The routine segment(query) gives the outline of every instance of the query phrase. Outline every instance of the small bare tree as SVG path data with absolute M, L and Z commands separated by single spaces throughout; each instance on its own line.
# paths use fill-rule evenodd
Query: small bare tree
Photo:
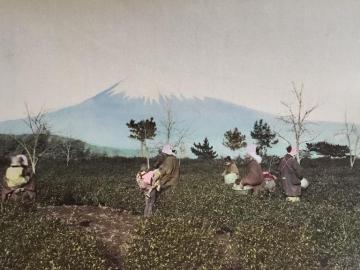
M 186 148 L 186 144 L 183 140 L 179 146 L 179 158 L 181 159 L 185 158 L 187 153 Z
M 161 122 L 161 124 L 163 127 L 165 131 L 165 134 L 166 144 L 169 144 L 173 134 L 174 133 L 175 125 L 176 124 L 174 114 L 171 105 L 171 101 L 168 99 L 166 99 L 166 101 L 164 105 L 165 117 Z
M 172 104 L 170 99 L 166 99 L 166 100 L 163 106 L 165 114 L 165 115 L 164 119 L 160 122 L 165 131 L 165 143 L 168 144 L 172 144 L 173 147 L 180 147 L 180 145 L 184 144 L 184 141 L 189 134 L 189 129 L 187 128 L 180 128 L 177 121 L 172 108 Z
M 308 135 L 311 133 L 308 127 L 308 119 L 310 115 L 319 105 L 314 105 L 306 109 L 304 103 L 304 99 L 303 95 L 304 89 L 304 85 L 303 82 L 299 88 L 293 81 L 292 83 L 292 92 L 295 97 L 295 105 L 281 101 L 281 103 L 287 110 L 288 114 L 280 117 L 281 121 L 290 126 L 290 130 L 294 136 L 296 146 L 299 150 L 301 145 L 302 144 L 310 141 L 314 139 L 306 140 L 304 135 Z M 290 142 L 285 137 L 278 133 L 278 136 L 288 142 Z M 299 155 L 297 155 L 297 159 L 299 160 Z
M 347 115 L 345 115 L 345 119 L 344 124 L 345 127 L 343 133 L 346 138 L 347 144 L 347 145 L 349 149 L 350 168 L 353 168 L 355 162 L 357 158 L 357 156 L 360 150 L 360 131 L 355 123 L 349 123 L 347 119 Z
M 24 122 L 29 129 L 30 134 L 22 136 L 13 136 L 18 143 L 23 149 L 29 158 L 32 168 L 34 175 L 36 172 L 36 167 L 38 163 L 40 157 L 47 151 L 48 141 L 50 134 L 49 126 L 45 118 L 45 114 L 43 110 L 40 110 L 37 114 L 33 115 L 31 114 L 27 105 L 26 106 L 26 110 L 27 116 Z
M 68 168 L 71 158 L 72 158 L 73 144 L 74 141 L 71 138 L 67 139 L 68 138 L 61 140 L 60 149 L 61 153 L 65 156 L 66 160 L 66 165 Z

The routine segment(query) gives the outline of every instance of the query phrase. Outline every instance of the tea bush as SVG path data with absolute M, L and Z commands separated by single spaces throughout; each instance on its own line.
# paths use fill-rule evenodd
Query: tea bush
M 104 257 L 100 252 L 96 244 L 94 237 L 72 230 L 56 221 L 52 220 L 48 220 L 38 215 L 34 209 L 25 209 L 22 207 L 7 204 L 3 207 L 0 222 L 0 229 L 1 233 L 0 242 L 0 261 L 1 269 L 105 269 L 107 267 Z
M 186 269 L 222 269 L 225 265 L 224 253 L 215 237 L 215 231 L 209 224 L 205 223 L 201 219 L 180 217 L 176 218 L 166 218 L 158 215 L 157 217 L 144 221 L 136 228 L 134 238 L 130 246 L 126 260 L 125 269 L 158 269 L 160 270 L 177 269 L 181 270 Z
M 177 188 L 165 196 L 161 195 L 156 205 L 157 210 L 154 217 L 141 223 L 134 232 L 134 240 L 129 243 L 130 249 L 124 265 L 126 269 L 314 269 L 360 269 L 360 199 L 360 169 L 358 165 L 352 170 L 348 169 L 347 160 L 304 160 L 306 177 L 310 182 L 310 187 L 303 193 L 300 204 L 287 203 L 279 187 L 275 193 L 256 196 L 247 196 L 237 195 L 230 186 L 226 186 L 220 176 L 223 169 L 222 161 L 181 160 L 181 180 Z M 134 177 L 143 161 L 139 159 L 105 158 L 72 162 L 69 167 L 54 161 L 43 161 L 38 169 L 38 199 L 41 204 L 79 204 L 104 205 L 141 214 L 144 206 L 143 194 L 137 189 Z M 44 255 L 47 265 L 52 260 Z M 36 217 L 33 222 L 36 223 L 41 217 Z
M 313 269 L 319 266 L 319 262 L 318 249 L 315 241 L 311 237 L 311 232 L 307 226 L 299 225 L 291 225 L 281 222 L 260 222 L 256 223 L 242 223 L 237 226 L 232 238 L 234 253 L 236 254 L 235 269 Z
M 141 192 L 138 189 L 134 179 L 142 161 L 138 159 L 112 158 L 101 158 L 74 162 L 68 167 L 61 163 L 57 163 L 53 161 L 44 161 L 39 168 L 38 183 L 38 199 L 42 204 L 60 205 L 64 204 L 89 205 L 97 205 L 108 206 L 133 212 L 135 214 L 140 214 L 143 210 L 143 200 Z
M 360 240 L 358 236 L 360 233 L 360 211 L 350 211 L 343 209 L 338 209 L 331 207 L 320 206 L 309 215 L 309 223 L 312 227 L 312 235 L 314 240 L 318 243 L 321 256 L 322 263 L 330 266 L 334 269 L 360 269 Z

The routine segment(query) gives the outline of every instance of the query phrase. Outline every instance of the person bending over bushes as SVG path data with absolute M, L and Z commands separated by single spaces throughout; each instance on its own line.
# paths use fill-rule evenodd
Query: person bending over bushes
M 239 188 L 243 188 L 247 185 L 248 189 L 253 189 L 254 192 L 259 192 L 263 190 L 264 190 L 264 178 L 260 164 L 262 159 L 261 158 L 257 153 L 257 150 L 256 145 L 250 145 L 246 148 L 245 165 L 245 176 L 240 180 L 241 179 L 236 180 L 235 185 L 239 185 Z
M 145 204 L 144 215 L 145 217 L 149 217 L 151 216 L 153 212 L 153 208 L 156 200 L 156 193 L 158 190 L 160 186 L 159 185 L 159 181 L 157 181 L 158 177 L 159 177 L 160 173 L 158 169 L 150 171 L 148 169 L 146 164 L 142 164 L 140 170 L 136 176 L 136 180 L 139 187 L 144 193 L 145 199 Z
M 145 198 L 145 202 L 144 217 L 150 217 L 153 213 L 153 209 L 157 199 L 160 193 L 167 191 L 174 187 L 178 183 L 180 175 L 179 163 L 171 146 L 166 144 L 161 151 L 162 160 L 161 164 L 157 164 L 158 168 L 152 171 L 148 169 L 146 165 L 142 165 L 140 170 L 136 176 L 136 179 L 140 189 L 144 191 Z
M 179 180 L 180 176 L 180 167 L 178 159 L 176 157 L 171 145 L 165 145 L 162 150 L 162 152 L 165 156 L 165 158 L 163 162 L 159 167 L 160 177 L 159 175 L 160 191 L 162 192 L 167 191 L 176 186 Z

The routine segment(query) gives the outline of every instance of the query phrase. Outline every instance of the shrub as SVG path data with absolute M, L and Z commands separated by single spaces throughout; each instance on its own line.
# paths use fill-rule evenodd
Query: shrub
M 0 222 L 0 229 L 1 233 L 0 244 L 0 264 L 3 269 L 102 269 L 106 269 L 105 261 L 96 244 L 94 237 L 75 231 L 71 230 L 55 220 L 48 220 L 38 215 L 34 209 L 27 209 L 14 205 L 5 205 Z
M 222 269 L 225 264 L 223 250 L 219 245 L 215 238 L 215 230 L 208 224 L 204 223 L 201 219 L 193 218 L 167 218 L 158 216 L 141 223 L 136 229 L 134 238 L 130 246 L 126 260 L 126 269 L 156 269 L 160 270 L 177 269 L 181 270 L 186 269 Z
M 143 197 L 136 184 L 135 179 L 135 174 L 141 163 L 141 159 L 107 158 L 103 158 L 79 162 L 75 161 L 67 167 L 62 164 L 57 164 L 53 162 L 43 162 L 39 168 L 38 183 L 38 198 L 41 203 L 55 205 L 69 204 L 84 205 L 102 205 L 130 211 L 136 214 L 142 213 L 143 207 Z
M 226 269 L 226 260 L 244 256 L 244 260 L 249 260 L 247 266 L 240 261 L 233 261 L 235 269 L 250 267 L 261 269 L 267 269 L 265 263 L 276 268 L 288 264 L 285 254 L 296 254 L 290 265 L 295 269 L 303 265 L 307 269 L 318 266 L 333 269 L 360 269 L 360 206 L 359 199 L 360 182 L 358 178 L 360 165 L 348 171 L 346 160 L 304 160 L 306 177 L 310 182 L 309 188 L 303 192 L 300 204 L 291 204 L 286 202 L 280 188 L 275 193 L 258 196 L 246 196 L 238 195 L 228 186 L 224 185 L 220 174 L 223 170 L 223 161 L 216 160 L 206 161 L 185 159 L 181 161 L 181 180 L 175 191 L 161 197 L 156 205 L 157 211 L 152 219 L 143 222 L 136 228 L 134 241 L 130 243 L 129 255 L 126 259 L 126 269 L 195 269 Z M 130 211 L 135 214 L 141 214 L 144 206 L 143 195 L 136 186 L 134 175 L 143 161 L 139 159 L 103 158 L 84 161 L 74 161 L 69 167 L 46 160 L 40 164 L 38 179 L 39 200 L 41 204 L 77 204 L 104 205 Z M 37 215 L 16 215 L 12 218 L 20 224 L 24 218 L 34 225 L 12 225 L 9 230 L 11 237 L 0 238 L 8 247 L 12 239 L 17 239 L 22 229 L 35 230 L 38 236 L 53 239 L 44 232 L 49 231 L 65 243 L 69 243 L 69 234 L 83 243 L 94 243 L 91 239 L 87 242 L 83 237 L 65 228 L 60 224 L 42 219 Z M 44 253 L 42 243 L 40 248 L 32 251 L 37 257 L 44 256 L 43 265 L 50 265 L 51 258 Z M 28 257 L 14 255 L 11 260 L 27 265 Z M 300 243 L 312 249 L 316 247 L 315 253 L 309 255 L 306 251 L 298 254 L 301 249 Z M 220 242 L 230 240 L 232 249 L 225 252 L 225 245 Z M 46 240 L 50 248 L 50 241 L 55 243 L 67 254 L 61 243 L 54 240 Z M 242 234 L 246 229 L 254 232 L 256 237 Z M 0 218 L 0 230 L 6 227 L 4 218 Z M 0 265 L 4 262 L 5 254 L 0 252 L 1 256 Z M 38 246 L 39 240 L 30 240 Z M 163 247 L 171 253 L 166 256 Z M 244 255 L 242 246 L 248 247 Z M 252 256 L 259 258 L 257 264 Z M 44 233 L 37 232 L 38 226 Z M 170 254 L 173 263 L 168 261 Z M 6 216 L 13 215 L 8 211 Z M 260 250 L 266 249 L 265 253 Z
M 318 266 L 318 249 L 316 243 L 311 237 L 311 232 L 307 226 L 297 225 L 292 225 L 284 223 L 263 222 L 259 223 L 244 223 L 238 225 L 233 235 L 232 244 L 234 254 L 236 254 L 235 269 L 313 269 Z
M 348 211 L 344 209 L 339 209 L 332 207 L 327 207 L 321 206 L 311 213 L 309 221 L 312 227 L 314 241 L 318 242 L 322 264 L 331 266 L 332 269 L 360 269 L 360 240 L 358 236 L 360 233 L 360 211 Z

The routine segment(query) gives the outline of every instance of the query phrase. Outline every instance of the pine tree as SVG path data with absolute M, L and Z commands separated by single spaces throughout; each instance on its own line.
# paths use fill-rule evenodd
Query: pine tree
M 341 145 L 337 144 L 338 145 L 328 143 L 324 141 L 320 141 L 322 142 L 312 143 L 306 143 L 308 151 L 313 151 L 321 155 L 323 155 L 329 157 L 345 157 L 348 153 L 349 155 L 350 151 L 349 147 L 345 145 Z
M 229 130 L 225 132 L 224 137 L 223 145 L 227 147 L 231 150 L 234 151 L 246 146 L 246 141 L 245 143 L 246 136 L 241 134 L 241 133 L 235 126 L 234 130 Z
M 218 156 L 216 152 L 214 151 L 212 145 L 211 147 L 207 138 L 205 138 L 203 142 L 203 144 L 199 143 L 198 144 L 194 143 L 194 147 L 191 147 L 191 149 L 192 153 L 198 157 L 198 159 L 214 159 Z
M 269 125 L 261 119 L 259 121 L 255 121 L 253 131 L 251 131 L 251 137 L 257 141 L 257 145 L 258 145 L 263 155 L 266 155 L 267 151 L 267 148 L 271 148 L 272 146 L 273 145 L 278 143 L 278 140 L 274 138 L 276 138 L 276 133 L 273 133 Z
M 126 123 L 127 127 L 130 129 L 130 133 L 129 138 L 135 139 L 139 141 L 140 141 L 141 147 L 140 153 L 141 157 L 145 157 L 145 151 L 143 150 L 147 150 L 146 140 L 152 140 L 156 135 L 157 128 L 156 127 L 156 123 L 153 118 L 152 116 L 150 119 L 140 120 L 142 121 L 136 122 L 132 118 L 129 123 Z

